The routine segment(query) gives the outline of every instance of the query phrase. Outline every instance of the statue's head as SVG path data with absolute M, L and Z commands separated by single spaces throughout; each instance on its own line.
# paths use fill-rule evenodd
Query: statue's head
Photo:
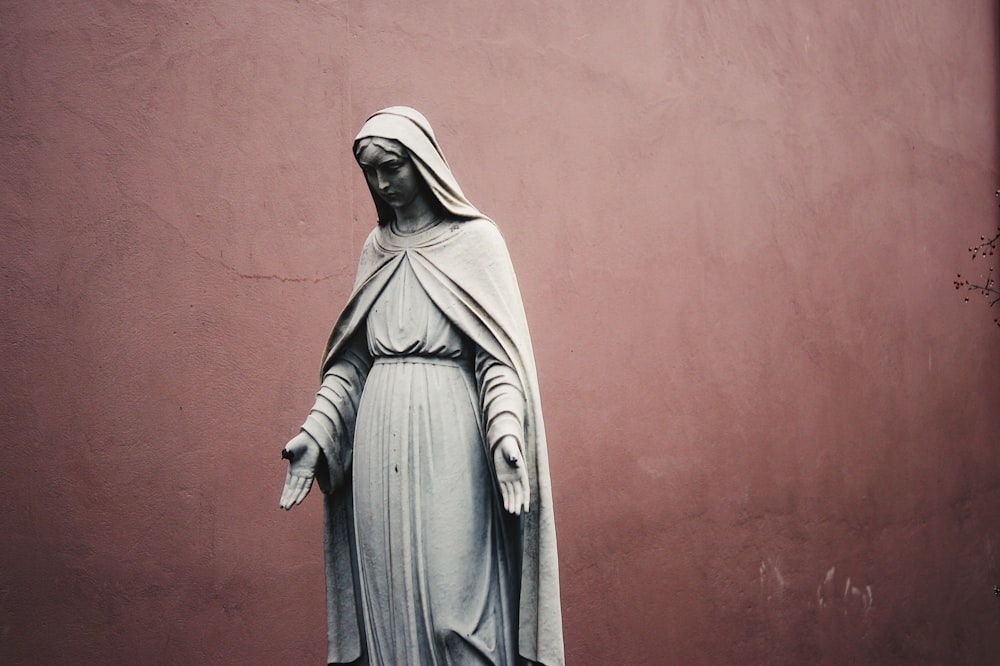
M 430 125 L 423 115 L 410 107 L 390 107 L 376 113 L 367 120 L 354 141 L 354 154 L 365 173 L 379 216 L 379 223 L 384 224 L 394 218 L 393 207 L 398 205 L 384 198 L 379 189 L 377 164 L 385 165 L 386 190 L 393 193 L 395 186 L 389 183 L 390 167 L 395 167 L 407 174 L 406 185 L 411 185 L 410 169 L 417 176 L 416 183 L 441 209 L 444 213 L 457 219 L 479 218 L 483 216 L 465 197 L 457 183 L 435 137 Z

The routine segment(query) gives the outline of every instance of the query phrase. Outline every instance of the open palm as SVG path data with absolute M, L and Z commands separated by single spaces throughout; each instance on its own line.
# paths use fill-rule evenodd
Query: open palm
M 529 481 L 525 464 L 516 440 L 512 437 L 503 437 L 494 449 L 494 466 L 505 510 L 514 515 L 529 511 L 530 493 Z
M 314 479 L 320 453 L 319 445 L 306 432 L 301 432 L 287 443 L 282 453 L 282 457 L 289 460 L 289 464 L 284 487 L 280 501 L 280 507 L 287 510 L 301 503 L 311 489 Z

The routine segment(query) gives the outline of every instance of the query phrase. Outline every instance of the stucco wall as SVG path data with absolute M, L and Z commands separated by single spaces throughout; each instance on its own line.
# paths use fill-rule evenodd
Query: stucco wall
M 322 343 L 349 290 L 359 248 L 375 216 L 348 147 L 367 114 L 389 104 L 411 104 L 429 116 L 465 193 L 502 226 L 517 267 L 535 343 L 552 457 L 568 660 L 572 664 L 989 663 L 1000 653 L 1000 481 L 1000 335 L 983 303 L 964 304 L 950 280 L 970 267 L 965 247 L 995 227 L 997 13 L 993 2 L 500 2 L 33 1 L 0 3 L 0 188 L 3 334 L 0 344 L 0 660 L 4 663 L 321 663 L 324 652 L 320 504 L 315 497 L 287 516 L 276 508 L 284 470 L 277 454 L 311 404 Z

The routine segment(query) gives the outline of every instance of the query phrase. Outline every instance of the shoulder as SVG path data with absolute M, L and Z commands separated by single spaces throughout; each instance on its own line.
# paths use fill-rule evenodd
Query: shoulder
M 376 226 L 367 236 L 360 253 L 360 264 L 363 266 L 366 262 L 366 260 L 370 260 L 374 254 L 378 252 L 379 245 L 378 238 L 380 234 L 380 227 Z
M 495 222 L 488 218 L 481 217 L 455 222 L 464 230 L 468 233 L 486 236 L 493 236 L 500 237 L 500 232 Z
M 363 246 L 363 250 L 368 248 L 378 243 L 378 239 L 381 237 L 383 232 L 382 225 L 376 224 L 371 230 L 367 236 Z
M 497 247 L 502 248 L 506 247 L 502 234 L 496 224 L 488 218 L 476 218 L 467 220 L 453 222 L 453 227 L 464 242 L 473 242 L 485 248 Z
M 489 218 L 475 218 L 451 223 L 450 238 L 448 242 L 442 244 L 442 251 L 466 265 L 474 273 L 484 271 L 495 273 L 511 272 L 512 268 L 509 253 L 503 237 L 497 225 Z
M 368 234 L 362 248 L 361 253 L 362 257 L 369 256 L 376 256 L 383 257 L 387 254 L 391 254 L 398 249 L 393 242 L 390 234 L 387 230 L 387 225 L 377 224 Z
M 383 240 L 383 230 L 381 226 L 376 226 L 368 235 L 361 250 L 358 263 L 358 267 L 355 282 L 355 291 L 366 280 L 387 262 L 394 255 L 386 246 Z

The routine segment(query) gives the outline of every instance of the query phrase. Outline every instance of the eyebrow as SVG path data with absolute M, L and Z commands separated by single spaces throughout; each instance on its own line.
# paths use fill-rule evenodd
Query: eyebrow
M 359 158 L 358 162 L 362 168 L 369 168 L 396 162 L 406 162 L 403 157 L 389 154 L 391 155 L 388 158 L 372 163 Z

